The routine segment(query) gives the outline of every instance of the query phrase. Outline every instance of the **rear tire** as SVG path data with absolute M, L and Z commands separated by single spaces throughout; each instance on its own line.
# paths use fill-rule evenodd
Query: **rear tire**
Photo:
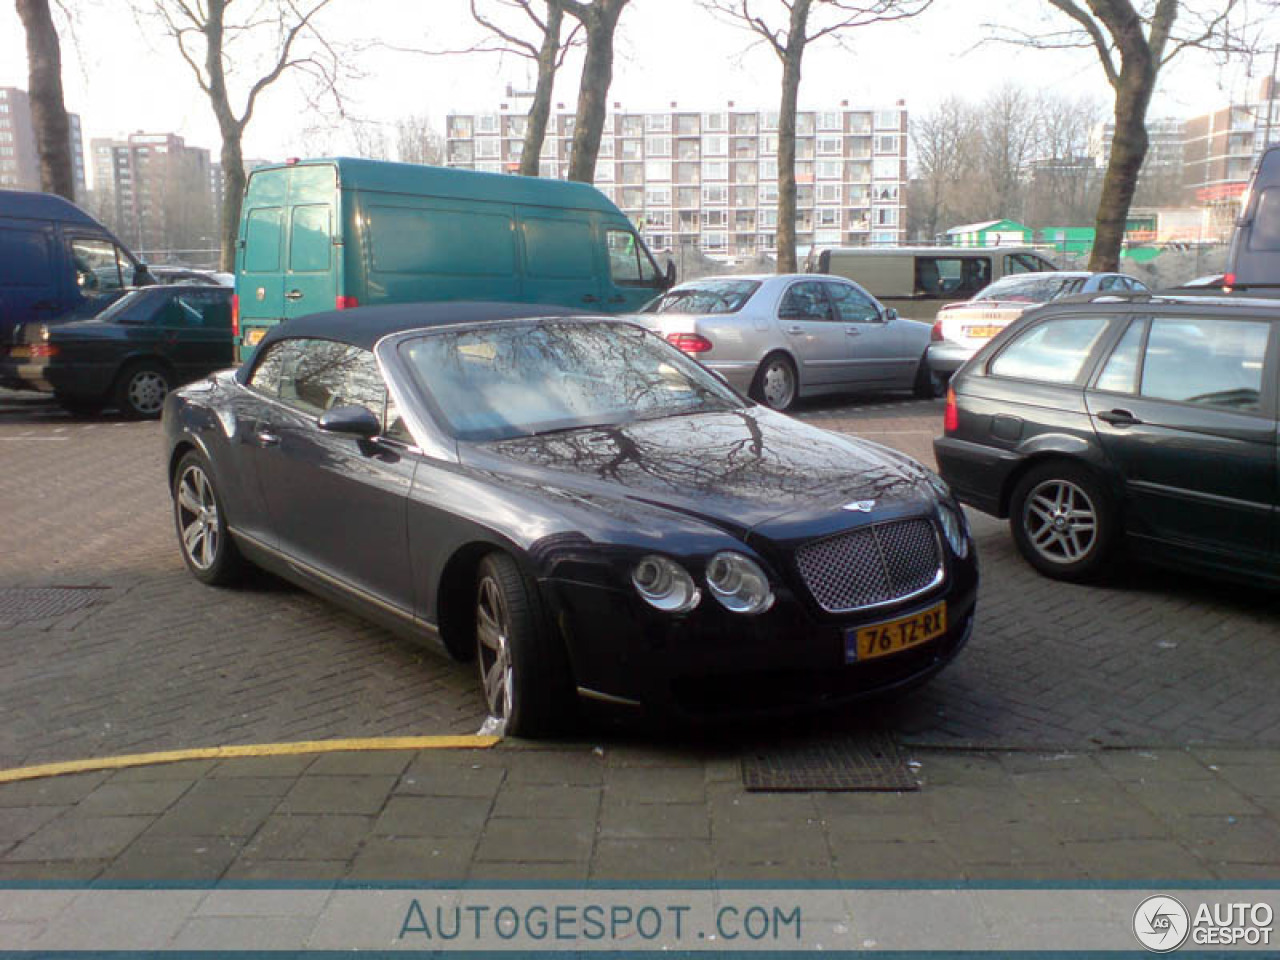
M 922 356 L 916 374 L 913 387 L 914 396 L 920 399 L 934 399 L 942 397 L 946 392 L 947 379 L 944 375 L 934 372 L 930 366 L 926 355 Z
M 115 390 L 115 402 L 123 414 L 130 419 L 138 420 L 159 418 L 162 412 L 165 398 L 173 386 L 172 374 L 159 362 L 143 360 L 128 365 L 119 376 Z
M 184 455 L 175 472 L 172 492 L 175 524 L 179 545 L 188 569 L 197 580 L 210 585 L 226 585 L 236 582 L 244 575 L 247 565 L 230 537 L 222 502 L 215 489 L 209 464 L 201 454 L 193 450 Z
M 784 353 L 774 353 L 766 357 L 759 366 L 753 379 L 749 393 L 751 398 L 777 411 L 786 411 L 792 406 L 798 394 L 798 379 L 794 363 Z
M 1027 562 L 1047 576 L 1065 581 L 1082 582 L 1097 579 L 1106 572 L 1113 558 L 1119 524 L 1117 512 L 1109 494 L 1095 475 L 1086 468 L 1066 461 L 1053 461 L 1031 469 L 1020 479 L 1011 496 L 1009 522 L 1015 543 Z
M 476 656 L 482 691 L 490 716 L 503 721 L 505 734 L 531 738 L 544 737 L 563 730 L 570 718 L 573 705 L 573 683 L 566 652 L 544 619 L 535 586 L 528 582 L 513 559 L 504 553 L 495 552 L 483 557 L 476 575 L 475 608 Z

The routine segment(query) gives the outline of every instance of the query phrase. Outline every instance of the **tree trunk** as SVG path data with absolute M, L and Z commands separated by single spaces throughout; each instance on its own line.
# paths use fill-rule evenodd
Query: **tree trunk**
M 778 274 L 793 273 L 798 269 L 795 226 L 797 205 L 795 171 L 796 135 L 796 115 L 803 54 L 807 40 L 807 22 L 810 0 L 795 0 L 791 12 L 789 30 L 785 50 L 782 56 L 783 72 L 779 113 L 777 166 L 778 174 L 777 226 L 776 231 L 777 261 L 776 270 Z
M 47 0 L 17 0 L 17 10 L 25 28 L 29 63 L 29 93 L 32 121 L 39 158 L 42 190 L 59 195 L 73 202 L 76 198 L 72 163 L 68 117 L 65 109 L 61 79 L 60 45 Z
M 239 132 L 232 134 L 224 133 L 220 156 L 223 176 L 223 200 L 220 215 L 220 269 L 226 272 L 234 272 L 240 210 L 246 188 L 246 176 L 243 163 L 241 139 Z
M 537 59 L 538 74 L 532 103 L 527 118 L 519 171 L 522 176 L 538 176 L 540 167 L 540 155 L 543 145 L 550 111 L 559 53 L 559 40 L 563 17 L 563 8 L 558 0 L 548 0 L 544 35 Z
M 587 48 L 580 85 L 568 180 L 592 184 L 602 135 L 612 77 L 614 32 L 621 12 L 627 0 L 595 0 L 590 5 L 566 8 L 584 22 L 587 38 Z
M 230 103 L 225 76 L 223 57 L 224 25 L 227 0 L 209 0 L 206 20 L 203 26 L 206 42 L 206 69 L 208 73 L 208 95 L 219 126 L 222 142 L 220 154 L 223 178 L 223 197 L 220 215 L 220 270 L 234 272 L 239 215 L 245 188 L 245 178 L 241 144 L 244 122 L 236 117 Z
M 1149 143 L 1145 125 L 1145 118 L 1155 81 L 1155 73 L 1149 57 L 1131 52 L 1126 56 L 1117 87 L 1114 118 L 1115 130 L 1096 220 L 1096 233 L 1089 263 L 1090 271 L 1118 271 L 1126 222 L 1136 189 L 1138 176 L 1145 159 Z

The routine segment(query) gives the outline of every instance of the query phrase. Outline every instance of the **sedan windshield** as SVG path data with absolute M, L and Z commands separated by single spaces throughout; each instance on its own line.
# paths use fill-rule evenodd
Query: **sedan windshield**
M 1049 273 L 1038 273 L 1006 277 L 988 286 L 974 295 L 973 300 L 998 300 L 1037 303 L 1044 303 L 1066 294 L 1074 292 L 1082 286 L 1084 278 L 1076 275 L 1068 276 Z
M 670 291 L 661 298 L 653 312 L 679 314 L 727 314 L 734 313 L 741 309 L 760 286 L 760 281 L 722 279 L 702 281 L 694 284 L 687 284 Z
M 634 420 L 733 409 L 743 405 L 739 397 L 679 351 L 637 327 L 622 323 L 543 321 L 429 334 L 408 342 L 400 348 L 436 414 L 459 440 L 494 440 L 590 427 L 614 426 Z

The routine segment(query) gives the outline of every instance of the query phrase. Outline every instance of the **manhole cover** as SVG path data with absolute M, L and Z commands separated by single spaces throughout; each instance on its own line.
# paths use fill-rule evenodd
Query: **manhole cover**
M 744 788 L 753 792 L 790 791 L 913 791 L 919 789 L 919 783 L 906 764 L 891 736 L 877 731 L 835 738 L 790 741 L 752 752 L 740 759 Z
M 104 588 L 90 587 L 64 587 L 60 588 L 0 588 L 0 621 L 9 624 L 53 618 L 85 608 L 101 600 L 105 594 Z

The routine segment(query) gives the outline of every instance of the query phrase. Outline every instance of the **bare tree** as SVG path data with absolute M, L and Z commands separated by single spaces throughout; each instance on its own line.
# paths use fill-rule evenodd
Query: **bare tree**
M 778 128 L 778 188 L 777 271 L 782 274 L 797 270 L 795 154 L 796 114 L 803 56 L 809 45 L 834 35 L 873 23 L 899 20 L 918 15 L 930 5 L 933 0 L 766 0 L 766 5 L 772 12 L 772 18 L 759 14 L 757 2 L 750 0 L 702 0 L 704 6 L 757 35 L 774 51 L 783 66 Z
M 65 108 L 62 88 L 60 43 L 47 0 L 17 0 L 16 7 L 25 28 L 29 66 L 29 88 L 30 106 L 40 167 L 42 189 L 73 201 L 75 197 L 68 117 Z
M 396 121 L 396 151 L 399 162 L 436 165 L 442 162 L 444 154 L 444 141 L 440 134 L 432 128 L 426 116 L 408 116 Z
M 159 16 L 209 101 L 220 130 L 224 197 L 220 227 L 221 269 L 233 270 L 238 219 L 246 183 L 241 141 L 261 94 L 289 71 L 303 71 L 313 76 L 321 90 L 335 95 L 340 58 L 315 28 L 315 18 L 333 0 L 267 0 L 244 7 L 238 19 L 228 19 L 228 12 L 236 0 L 151 0 L 152 9 Z M 255 42 L 270 49 L 243 97 L 243 107 L 235 109 L 229 87 L 236 67 L 248 69 L 255 57 L 237 54 Z
M 981 104 L 980 145 L 979 163 L 985 175 L 992 218 L 1020 219 L 1023 215 L 1022 204 L 1024 187 L 1029 165 L 1037 153 L 1040 116 L 1037 99 L 1025 89 L 1007 83 L 991 93 Z
M 1059 226 L 1083 224 L 1091 220 L 1096 212 L 1100 177 L 1088 150 L 1090 134 L 1103 114 L 1100 104 L 1089 98 L 1073 98 L 1044 92 L 1039 98 L 1036 150 L 1025 192 L 1023 214 L 1029 224 Z
M 581 23 L 586 35 L 586 52 L 581 76 L 568 176 L 569 180 L 592 183 L 605 121 L 609 90 L 612 81 L 614 36 L 619 18 L 628 0 L 593 0 L 589 3 L 578 0 L 561 0 L 565 11 Z
M 909 215 L 915 230 L 931 241 L 946 227 L 978 218 L 983 214 L 972 207 L 980 192 L 973 188 L 979 172 L 978 151 L 980 124 L 977 111 L 958 97 L 951 96 L 927 113 L 913 119 L 911 133 L 919 170 L 918 182 L 910 192 Z
M 1040 35 L 1005 33 L 1004 39 L 1041 48 L 1093 48 L 1114 94 L 1114 137 L 1096 217 L 1096 235 L 1089 265 L 1090 270 L 1115 270 L 1118 266 L 1125 225 L 1149 143 L 1144 121 L 1161 69 L 1186 48 L 1197 48 L 1224 53 L 1248 52 L 1249 45 L 1235 16 L 1245 8 L 1245 0 L 1047 0 L 1048 4 L 1071 21 L 1069 28 Z

